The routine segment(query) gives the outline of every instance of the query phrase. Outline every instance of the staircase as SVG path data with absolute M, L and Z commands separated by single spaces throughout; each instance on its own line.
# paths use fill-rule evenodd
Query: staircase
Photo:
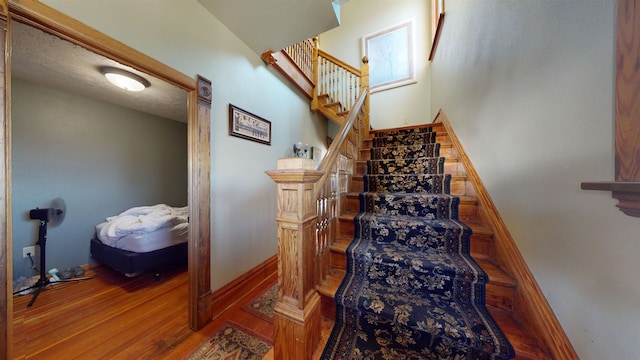
M 278 70 L 310 100 L 311 108 L 342 127 L 318 170 L 326 174 L 315 185 L 317 225 L 315 235 L 300 230 L 297 236 L 300 243 L 315 242 L 315 256 L 312 264 L 297 263 L 298 255 L 280 253 L 281 258 L 287 259 L 298 267 L 300 274 L 308 272 L 304 279 L 314 279 L 316 291 L 320 294 L 321 312 L 325 319 L 335 320 L 336 310 L 334 296 L 345 275 L 346 261 L 345 251 L 354 238 L 354 219 L 360 208 L 358 194 L 364 190 L 363 176 L 366 172 L 372 144 L 369 131 L 368 60 L 363 58 L 362 69 L 356 69 L 319 50 L 317 40 L 310 39 L 277 52 L 264 52 L 263 60 Z M 470 252 L 474 260 L 488 276 L 485 298 L 488 310 L 515 349 L 516 359 L 578 359 L 577 355 L 523 259 L 473 166 L 464 152 L 444 113 L 440 112 L 431 126 L 440 148 L 440 156 L 445 158 L 444 171 L 451 176 L 450 191 L 459 197 L 459 220 L 471 228 Z M 293 285 L 290 294 L 298 298 L 297 309 L 302 309 L 302 315 L 287 316 L 283 310 L 283 319 L 288 318 L 287 327 L 295 328 L 299 325 L 306 336 L 276 337 L 276 347 L 286 359 L 296 359 L 300 356 L 288 357 L 287 347 L 294 339 L 303 341 L 299 345 L 309 355 L 311 346 L 314 350 L 313 359 L 319 358 L 330 329 L 323 321 L 321 346 L 316 347 L 320 321 L 307 313 L 314 314 L 315 298 L 299 292 Z M 279 280 L 280 284 L 295 284 L 301 275 L 284 274 Z M 283 200 L 283 206 L 290 204 L 279 189 L 279 199 Z M 397 129 L 372 131 L 379 134 Z M 303 325 L 298 322 L 307 317 Z
M 531 335 L 518 324 L 513 315 L 513 297 L 516 281 L 497 266 L 493 259 L 493 235 L 478 210 L 478 200 L 475 195 L 473 186 L 468 182 L 465 170 L 459 160 L 457 152 L 453 147 L 449 136 L 441 123 L 430 124 L 440 148 L 440 156 L 444 158 L 444 172 L 451 176 L 450 193 L 460 197 L 458 216 L 460 220 L 472 229 L 471 244 L 471 252 L 474 259 L 489 277 L 486 287 L 486 304 L 491 314 L 514 347 L 517 359 L 551 359 Z M 346 205 L 340 215 L 336 240 L 331 247 L 331 272 L 326 281 L 319 286 L 321 297 L 323 315 L 330 319 L 335 319 L 336 312 L 334 296 L 345 274 L 346 260 L 345 250 L 354 238 L 354 218 L 360 209 L 359 193 L 365 190 L 363 178 L 367 170 L 366 160 L 370 160 L 372 139 L 368 139 L 361 150 L 350 190 L 346 195 Z M 374 131 L 373 133 L 382 133 L 385 131 Z

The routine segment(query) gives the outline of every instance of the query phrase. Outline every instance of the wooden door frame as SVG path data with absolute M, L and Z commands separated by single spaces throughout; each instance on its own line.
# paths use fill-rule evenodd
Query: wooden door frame
M 189 239 L 189 326 L 193 329 L 200 329 L 212 319 L 212 297 L 210 281 L 210 129 L 211 81 L 199 76 L 193 78 L 183 74 L 35 0 L 0 0 L 0 28 L 3 33 L 0 37 L 0 52 L 4 61 L 0 61 L 0 70 L 3 80 L 0 84 L 0 168 L 0 187 L 4 190 L 0 194 L 0 350 L 0 360 L 13 358 L 12 280 L 11 159 L 11 95 L 10 72 L 11 21 L 16 20 L 38 28 L 121 63 L 168 82 L 188 92 L 188 199 L 190 224 Z

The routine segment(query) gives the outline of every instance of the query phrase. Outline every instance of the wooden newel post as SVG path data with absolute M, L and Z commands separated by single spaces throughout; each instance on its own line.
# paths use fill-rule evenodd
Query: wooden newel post
M 324 173 L 315 170 L 314 160 L 301 158 L 278 159 L 278 169 L 265 172 L 277 183 L 278 199 L 277 211 L 278 235 L 278 300 L 274 309 L 274 359 L 296 360 L 310 359 L 320 339 L 320 324 L 321 318 L 320 297 L 315 288 L 314 271 L 315 245 L 315 236 L 317 216 L 316 199 L 314 195 L 314 185 Z
M 369 100 L 370 98 L 368 94 L 363 107 L 365 116 L 364 117 L 364 129 L 361 129 L 362 138 L 359 140 L 367 139 L 369 138 L 370 122 L 370 109 Z M 364 56 L 362 60 L 361 77 L 361 84 L 363 88 L 369 88 L 369 61 L 367 56 Z M 362 146 L 362 142 L 358 145 Z

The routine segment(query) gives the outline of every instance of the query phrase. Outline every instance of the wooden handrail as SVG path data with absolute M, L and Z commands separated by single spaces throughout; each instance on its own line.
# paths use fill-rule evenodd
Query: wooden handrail
M 278 195 L 278 282 L 279 286 L 278 299 L 274 309 L 274 352 L 276 359 L 309 359 L 320 339 L 320 298 L 316 289 L 326 277 L 330 269 L 329 247 L 335 240 L 341 194 L 346 193 L 350 183 L 365 127 L 363 112 L 369 89 L 364 88 L 338 135 L 329 148 L 318 169 L 313 169 L 313 159 L 283 159 L 282 163 L 300 160 L 301 168 L 294 169 L 289 166 L 279 166 L 279 169 L 265 172 L 277 183 Z
M 358 76 L 362 76 L 362 74 L 361 70 L 356 68 L 337 58 L 325 52 L 320 49 L 318 49 L 318 57 L 322 57 L 335 64 Z
M 368 95 L 368 88 L 364 88 L 349 114 L 347 120 L 343 125 L 331 144 L 327 153 L 320 164 L 317 171 L 323 174 L 314 185 L 314 194 L 317 210 L 316 237 L 315 241 L 316 257 L 316 263 L 314 267 L 314 277 L 317 287 L 325 280 L 331 268 L 330 257 L 330 247 L 336 239 L 338 217 L 342 208 L 343 195 L 348 192 L 359 150 L 362 144 L 365 125 L 363 111 Z
M 368 94 L 368 88 L 364 88 L 361 93 L 349 114 L 347 120 L 334 139 L 317 169 L 325 174 L 323 176 L 319 181 L 319 183 L 324 182 L 328 174 L 328 170 L 335 165 L 337 159 L 341 148 L 356 120 L 361 112 L 367 96 Z M 357 145 L 361 146 L 361 143 Z

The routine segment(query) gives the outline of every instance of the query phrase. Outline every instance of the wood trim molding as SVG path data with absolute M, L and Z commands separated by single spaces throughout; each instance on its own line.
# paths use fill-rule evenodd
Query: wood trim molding
M 190 224 L 197 232 L 190 231 L 189 249 L 190 293 L 189 299 L 190 323 L 191 328 L 199 328 L 211 320 L 210 262 L 209 258 L 210 240 L 210 153 L 210 83 L 206 91 L 202 88 L 203 78 L 196 80 L 93 29 L 35 0 L 0 0 L 0 19 L 4 33 L 1 54 L 5 60 L 0 67 L 3 77 L 0 87 L 0 125 L 2 129 L 0 136 L 1 147 L 0 182 L 3 194 L 0 198 L 0 359 L 12 359 L 12 306 L 11 215 L 11 174 L 10 75 L 10 46 L 11 42 L 10 21 L 16 20 L 38 28 L 155 77 L 168 82 L 188 92 L 189 104 L 188 127 L 189 139 L 189 202 Z M 208 104 L 201 103 L 202 95 L 209 91 Z
M 433 61 L 435 54 L 439 41 L 441 34 L 443 26 L 445 13 L 445 0 L 431 0 L 431 14 L 432 42 L 428 60 Z
M 640 182 L 631 182 L 615 181 L 613 182 L 585 182 L 581 183 L 581 189 L 586 190 L 597 190 L 612 191 L 612 197 L 620 201 L 615 205 L 628 216 L 640 217 Z
M 640 83 L 640 70 L 637 65 L 640 60 L 640 34 L 637 30 L 640 25 L 640 0 L 618 0 L 616 34 L 616 75 L 615 98 L 615 182 L 583 182 L 580 187 L 585 190 L 597 190 L 612 191 L 612 197 L 620 201 L 616 206 L 628 216 L 640 217 L 640 125 L 637 121 L 640 117 L 640 94 L 637 90 Z
M 439 17 L 438 18 L 434 36 L 429 56 L 428 60 L 431 61 L 434 59 L 436 50 L 438 45 L 442 30 L 445 16 L 445 13 L 440 13 Z
M 443 124 L 457 152 L 467 174 L 468 179 L 472 182 L 479 204 L 494 233 L 495 261 L 516 279 L 518 285 L 515 290 L 514 297 L 514 314 L 516 318 L 526 325 L 532 333 L 550 352 L 553 359 L 579 359 L 572 345 L 526 263 L 493 202 L 455 133 L 452 126 L 444 112 L 440 110 L 433 121 Z
M 8 120 L 10 108 L 10 78 L 4 75 L 0 89 L 0 106 L 2 110 L 0 114 L 0 124 L 2 128 L 0 135 L 0 140 L 2 156 L 0 156 L 0 184 L 3 190 L 0 197 L 0 326 L 0 359 L 11 359 L 13 352 L 13 311 L 12 258 L 11 227 L 12 222 L 11 213 L 11 128 Z M 5 61 L 0 61 L 0 72 L 5 75 L 9 66 L 7 52 L 7 43 L 9 39 L 9 34 L 7 30 L 8 22 L 7 3 L 3 1 L 0 17 L 0 27 L 3 31 L 0 37 L 0 55 Z
M 265 282 L 270 281 L 275 281 L 277 277 L 278 263 L 278 258 L 277 254 L 269 258 L 246 273 L 219 289 L 212 293 L 211 298 L 212 299 L 211 306 L 213 310 L 212 317 L 214 319 L 221 315 L 224 311 L 237 304 L 240 298 L 237 294 L 245 294 L 256 288 Z
M 615 109 L 615 181 L 640 181 L 640 125 L 637 121 L 640 117 L 640 94 L 637 89 L 640 82 L 640 70 L 637 65 L 640 60 L 640 34 L 637 30 L 640 25 L 640 0 L 619 0 L 617 10 L 616 41 L 616 86 Z
M 196 91 L 190 92 L 190 104 L 197 104 L 197 106 L 189 106 L 190 112 L 188 127 L 188 140 L 189 154 L 188 167 L 189 187 L 188 191 L 190 224 L 189 239 L 189 311 L 190 327 L 195 330 L 202 328 L 212 319 L 212 312 L 210 254 L 210 166 L 210 115 L 212 99 L 211 81 L 197 75 Z
M 312 80 L 307 77 L 298 67 L 295 63 L 284 50 L 277 52 L 268 51 L 262 54 L 262 58 L 265 63 L 273 66 L 298 89 L 309 99 L 313 99 L 313 89 L 316 87 Z

